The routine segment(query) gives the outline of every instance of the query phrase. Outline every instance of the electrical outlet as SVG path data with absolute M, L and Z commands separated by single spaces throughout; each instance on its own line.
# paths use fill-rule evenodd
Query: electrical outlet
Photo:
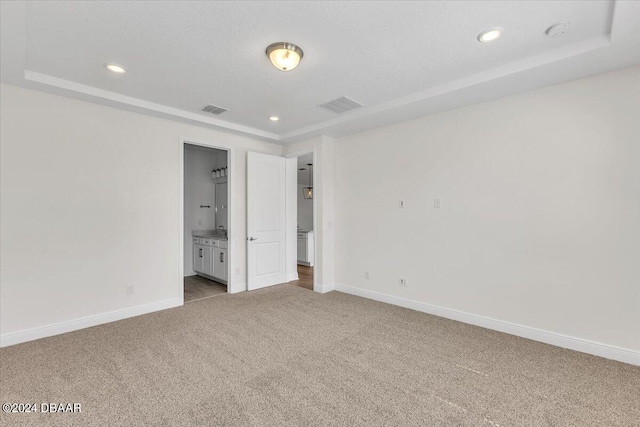
M 401 277 L 399 280 L 399 285 L 403 287 L 407 287 L 408 285 L 408 280 L 405 278 Z
M 441 206 L 441 204 L 440 199 L 434 199 L 434 208 L 440 208 Z
M 366 271 L 365 270 L 364 275 L 365 280 L 370 280 L 371 276 L 371 275 L 370 271 Z
M 406 204 L 405 205 L 405 200 L 401 199 L 399 201 L 399 207 L 401 208 L 405 208 Z
M 134 293 L 134 285 L 128 285 L 126 288 L 126 293 L 130 295 Z

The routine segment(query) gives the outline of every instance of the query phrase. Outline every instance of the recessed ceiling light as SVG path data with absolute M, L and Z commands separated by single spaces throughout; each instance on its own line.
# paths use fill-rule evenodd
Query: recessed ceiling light
M 503 28 L 497 27 L 496 28 L 492 28 L 484 31 L 479 34 L 477 38 L 477 40 L 483 43 L 489 43 L 494 41 L 500 38 L 502 34 L 503 30 Z
M 275 116 L 270 116 L 269 119 L 270 120 L 275 122 L 280 120 L 279 117 Z
M 104 64 L 105 68 L 110 71 L 115 73 L 122 74 L 126 72 L 125 68 L 120 65 L 113 63 L 108 63 Z
M 301 48 L 289 42 L 276 42 L 267 47 L 266 52 L 267 55 L 275 67 L 282 71 L 290 71 L 297 67 L 303 56 L 303 52 Z

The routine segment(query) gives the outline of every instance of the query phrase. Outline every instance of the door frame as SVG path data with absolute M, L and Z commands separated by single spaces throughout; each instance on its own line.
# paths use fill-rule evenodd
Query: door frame
M 317 149 L 314 147 L 313 149 L 309 149 L 288 153 L 284 156 L 286 159 L 295 158 L 308 154 L 312 154 L 313 174 L 314 191 L 313 204 L 314 251 L 313 284 L 313 291 L 321 293 L 321 288 L 322 288 L 318 281 L 318 272 L 320 272 L 322 260 L 319 261 L 318 252 L 319 248 L 318 241 L 318 232 L 319 228 L 318 217 L 319 204 L 317 200 L 315 188 L 317 181 L 318 183 L 317 160 Z M 296 165 L 296 184 L 295 188 L 296 212 L 296 216 L 293 220 L 293 225 L 289 222 L 286 223 L 287 232 L 294 230 L 296 237 L 297 235 L 297 198 L 298 196 L 297 169 Z M 287 194 L 286 197 L 291 197 L 291 194 Z M 296 267 L 297 265 L 297 255 L 296 257 Z M 289 243 L 289 239 L 287 239 L 287 243 Z
M 228 235 L 232 236 L 228 241 L 228 250 L 227 293 L 234 293 L 247 289 L 235 290 L 236 281 L 235 274 L 231 274 L 235 271 L 237 261 L 233 255 L 235 250 L 234 237 L 240 234 L 236 228 L 234 200 L 235 196 L 235 184 L 237 171 L 235 167 L 235 151 L 232 147 L 224 146 L 213 142 L 201 140 L 197 138 L 180 137 L 178 162 L 179 160 L 179 180 L 180 184 L 179 193 L 180 198 L 179 203 L 179 255 L 180 255 L 178 267 L 178 295 L 183 305 L 184 303 L 184 252 L 185 248 L 184 221 L 184 156 L 185 145 L 193 145 L 225 151 L 227 152 L 227 160 L 229 175 L 227 176 L 228 190 Z

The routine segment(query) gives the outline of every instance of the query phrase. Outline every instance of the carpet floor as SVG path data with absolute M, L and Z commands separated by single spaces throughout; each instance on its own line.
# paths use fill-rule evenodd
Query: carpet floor
M 0 425 L 95 426 L 469 426 L 640 426 L 640 368 L 337 292 L 322 295 L 291 285 L 281 285 L 261 290 L 204 299 L 179 307 L 49 338 L 0 349 L 0 397 L 2 402 L 36 402 L 81 403 L 81 413 L 47 414 L 0 414 Z

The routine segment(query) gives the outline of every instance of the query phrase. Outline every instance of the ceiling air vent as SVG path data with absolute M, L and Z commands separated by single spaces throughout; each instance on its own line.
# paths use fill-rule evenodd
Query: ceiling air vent
M 208 105 L 203 108 L 202 107 L 202 111 L 217 115 L 221 114 L 229 110 L 226 109 L 221 107 L 220 107 L 212 105 Z
M 341 97 L 333 100 L 319 105 L 318 106 L 334 113 L 339 114 L 358 108 L 363 107 L 363 104 L 345 96 Z

